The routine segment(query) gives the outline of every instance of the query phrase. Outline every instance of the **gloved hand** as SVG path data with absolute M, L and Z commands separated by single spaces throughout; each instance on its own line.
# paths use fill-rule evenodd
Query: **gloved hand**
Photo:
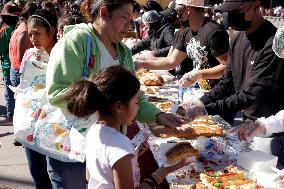
M 198 70 L 192 70 L 192 71 L 185 74 L 183 76 L 179 81 L 179 85 L 182 87 L 189 87 L 202 80 L 202 75 L 200 71 Z
M 283 169 L 279 171 L 278 175 L 275 179 L 274 181 L 276 182 L 276 185 L 278 189 L 284 189 L 284 169 Z
M 261 136 L 265 135 L 266 131 L 265 125 L 261 122 L 257 120 L 254 122 L 244 123 L 241 125 L 233 128 L 227 131 L 230 133 L 232 133 L 237 134 L 238 138 L 242 141 L 246 141 L 251 139 L 256 136 Z
M 135 71 L 139 71 L 139 70 L 144 68 L 143 65 L 143 61 L 145 60 L 139 59 L 133 59 L 133 62 L 135 66 Z
M 276 55 L 281 58 L 284 58 L 284 25 L 283 25 L 278 28 L 274 38 L 272 48 Z
M 184 103 L 180 105 L 186 109 L 184 119 L 185 121 L 189 122 L 193 120 L 198 117 L 207 115 L 207 112 L 203 103 L 203 102 L 198 99 L 192 99 L 192 100 L 184 102 Z

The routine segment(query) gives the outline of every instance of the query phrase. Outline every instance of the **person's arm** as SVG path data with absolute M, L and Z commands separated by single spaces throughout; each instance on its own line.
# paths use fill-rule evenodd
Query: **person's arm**
M 184 52 L 174 49 L 170 56 L 166 57 L 162 57 L 157 59 L 154 59 L 142 60 L 138 63 L 141 64 L 143 68 L 153 70 L 167 70 L 176 68 L 187 56 L 188 55 Z
M 137 44 L 135 45 L 131 48 L 132 54 L 133 55 L 134 55 L 146 49 L 149 49 L 151 45 L 151 41 L 149 37 L 148 37 L 144 39 Z
M 270 136 L 275 133 L 277 133 L 284 132 L 284 110 L 282 110 L 275 115 L 273 115 L 267 118 L 259 118 L 257 121 L 263 124 L 265 128 L 266 132 L 265 134 L 266 136 Z
M 115 162 L 116 163 L 112 166 L 115 188 L 118 189 L 134 189 L 134 185 L 133 179 L 132 166 L 131 159 L 134 158 L 130 155 L 126 155 Z M 183 160 L 182 161 L 174 165 L 167 167 L 161 167 L 156 170 L 151 176 L 155 181 L 158 186 L 163 180 L 169 173 L 179 169 L 189 164 L 191 162 L 185 162 L 187 161 Z M 135 189 L 153 189 L 153 187 L 149 184 L 145 180 L 149 180 L 146 178 L 144 181 L 140 182 L 142 183 L 137 187 Z
M 240 110 L 245 109 L 251 105 L 254 101 L 266 98 L 272 94 L 273 94 L 273 87 L 279 76 L 275 76 L 278 70 L 283 69 L 282 67 L 281 60 L 275 55 L 270 46 L 263 50 L 264 53 L 260 54 L 256 61 L 251 69 L 248 81 L 248 88 L 238 92 L 224 99 L 217 100 L 216 102 L 205 105 L 205 107 L 209 114 L 219 114 L 223 112 L 237 111 Z
M 200 70 L 199 71 L 201 75 L 202 79 L 220 79 L 224 74 L 225 68 L 226 70 L 227 53 L 225 53 L 215 58 L 220 62 L 220 64 L 214 67 L 208 69 L 204 69 Z
M 223 77 L 218 84 L 214 86 L 211 90 L 203 95 L 200 99 L 205 105 L 208 104 L 216 102 L 218 100 L 224 99 L 225 98 L 235 93 L 231 67 L 232 66 L 228 65 L 225 71 L 225 73 Z
M 23 57 L 25 52 L 27 49 L 32 47 L 32 44 L 31 43 L 27 32 L 24 32 L 18 36 L 17 41 L 17 58 L 20 62 L 21 61 Z

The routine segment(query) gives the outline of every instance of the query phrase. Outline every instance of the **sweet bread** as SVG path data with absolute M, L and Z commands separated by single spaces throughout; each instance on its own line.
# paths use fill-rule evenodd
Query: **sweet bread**
M 178 143 L 167 151 L 165 155 L 167 159 L 168 162 L 173 165 L 177 163 L 186 158 L 194 156 L 196 159 L 197 161 L 199 158 L 199 154 L 197 150 L 193 148 L 191 144 L 188 142 L 182 142 Z
M 153 127 L 151 130 L 154 135 L 160 137 L 167 138 L 171 137 L 184 138 L 195 138 L 201 136 L 211 137 L 216 136 L 223 136 L 224 134 L 222 128 L 216 123 L 213 120 L 204 118 L 199 118 L 190 123 L 184 124 L 183 127 L 189 127 L 184 131 L 180 131 L 172 128 L 160 127 Z
M 225 188 L 230 187 L 228 188 L 243 189 L 259 189 L 263 188 L 259 186 L 255 181 L 246 179 L 245 177 L 245 173 L 242 171 L 237 169 L 237 167 L 233 166 L 228 166 L 222 170 L 216 171 L 209 171 L 200 174 L 200 178 L 203 184 L 209 188 L 212 189 Z
M 152 73 L 153 74 L 142 75 L 140 79 L 140 83 L 146 86 L 160 86 L 164 85 L 164 79 L 159 75 Z

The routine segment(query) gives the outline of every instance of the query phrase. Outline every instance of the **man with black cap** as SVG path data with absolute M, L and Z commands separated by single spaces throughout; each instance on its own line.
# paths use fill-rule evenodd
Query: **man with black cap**
M 284 64 L 283 60 L 276 56 L 272 49 L 273 39 L 277 29 L 268 21 L 264 19 L 260 11 L 261 0 L 225 0 L 217 9 L 227 13 L 228 25 L 239 32 L 232 37 L 228 60 L 228 66 L 222 80 L 210 91 L 201 98 L 208 113 L 213 115 L 228 112 L 243 110 L 243 118 L 244 122 L 250 122 L 262 117 L 267 117 L 274 114 L 283 109 L 284 101 Z M 283 139 L 283 135 L 273 138 L 271 145 L 271 153 L 279 157 L 278 163 L 284 165 L 284 156 Z
M 15 28 L 16 24 L 18 20 L 19 11 L 18 6 L 14 3 L 8 2 L 10 3 L 5 4 L 1 13 L 2 23 L 0 31 L 0 49 L 1 63 L 3 76 L 4 86 L 4 93 L 6 101 L 7 115 L 6 119 L 0 121 L 0 127 L 1 125 L 8 126 L 13 125 L 13 118 L 15 102 L 14 98 L 14 94 L 8 86 L 11 85 L 10 76 L 10 65 L 11 67 L 9 56 L 9 43 L 11 36 L 11 35 Z
M 198 82 L 202 89 L 208 90 L 216 84 L 218 83 L 218 79 L 222 77 L 226 66 L 227 52 L 229 48 L 229 38 L 225 29 L 217 23 L 209 18 L 204 16 L 204 9 L 211 7 L 206 0 L 176 0 L 176 6 L 175 8 L 179 17 L 183 20 L 188 20 L 189 26 L 184 33 L 184 36 L 178 42 L 170 56 L 154 60 L 153 59 L 147 60 L 139 60 L 135 63 L 137 67 L 141 66 L 148 69 L 161 69 L 168 70 L 176 67 L 188 56 L 193 60 L 194 70 L 184 75 L 182 79 L 182 87 L 189 87 L 197 82 Z

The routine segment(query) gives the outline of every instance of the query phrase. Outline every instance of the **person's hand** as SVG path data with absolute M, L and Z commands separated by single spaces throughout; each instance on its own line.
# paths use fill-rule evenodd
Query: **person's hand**
M 181 168 L 190 164 L 191 163 L 193 162 L 188 161 L 185 159 L 176 164 L 171 166 L 165 167 L 161 166 L 163 167 L 158 168 L 155 172 L 160 178 L 164 179 L 168 174 Z
M 137 157 L 138 155 L 138 157 L 144 154 L 150 147 L 149 143 L 147 141 L 143 141 L 145 142 L 142 142 L 138 149 Z
M 186 109 L 185 113 L 184 120 L 188 122 L 193 121 L 195 118 L 207 115 L 207 112 L 203 103 L 203 102 L 198 99 L 192 99 L 194 100 L 187 101 L 181 104 L 180 106 L 184 107 Z
M 278 176 L 274 179 L 276 180 L 274 180 L 278 189 L 284 189 L 284 169 L 283 169 L 279 171 Z
M 198 70 L 192 70 L 192 71 L 185 74 L 183 76 L 179 81 L 179 85 L 182 87 L 190 87 L 196 83 L 197 82 L 201 81 L 202 79 L 202 75 L 200 71 Z
M 162 125 L 166 127 L 176 128 L 181 126 L 181 124 L 185 123 L 184 120 L 183 120 L 175 115 L 171 113 L 161 113 L 156 117 L 156 121 L 157 123 Z
M 139 70 L 144 68 L 143 65 L 143 60 L 139 59 L 133 59 L 133 60 L 135 67 L 135 71 L 139 71 Z
M 259 121 L 255 121 L 255 122 L 244 123 L 241 125 L 233 128 L 229 130 L 228 129 L 228 133 L 232 133 L 237 134 L 238 138 L 242 141 L 246 141 L 251 139 L 256 136 L 260 136 L 265 134 L 266 133 L 266 129 L 264 125 L 264 124 Z

